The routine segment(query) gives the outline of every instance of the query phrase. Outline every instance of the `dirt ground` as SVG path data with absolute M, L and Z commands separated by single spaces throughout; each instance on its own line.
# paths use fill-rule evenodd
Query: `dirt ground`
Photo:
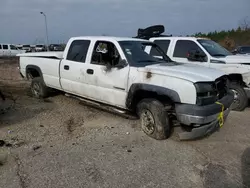
M 249 120 L 250 110 L 246 108 L 245 112 L 231 112 L 225 125 L 217 132 L 208 137 L 197 141 L 179 142 L 172 138 L 162 141 L 157 141 L 150 138 L 141 131 L 137 120 L 131 120 L 80 104 L 76 99 L 67 98 L 62 93 L 44 100 L 38 100 L 30 97 L 29 88 L 29 83 L 23 81 L 19 75 L 16 62 L 12 60 L 4 61 L 0 59 L 0 88 L 7 97 L 7 102 L 0 104 L 2 108 L 0 118 L 0 187 L 7 188 L 75 188 L 80 187 L 93 188 L 100 187 L 105 188 L 116 187 L 127 188 L 169 188 L 173 187 L 198 188 L 223 188 L 250 187 L 250 137 Z

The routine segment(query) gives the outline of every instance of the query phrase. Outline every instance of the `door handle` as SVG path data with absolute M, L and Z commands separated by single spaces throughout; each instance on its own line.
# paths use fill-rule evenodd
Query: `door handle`
M 94 70 L 92 69 L 87 69 L 86 73 L 87 71 L 87 74 L 93 74 L 94 72 Z
M 69 70 L 69 66 L 68 65 L 64 65 L 64 69 L 67 70 Z

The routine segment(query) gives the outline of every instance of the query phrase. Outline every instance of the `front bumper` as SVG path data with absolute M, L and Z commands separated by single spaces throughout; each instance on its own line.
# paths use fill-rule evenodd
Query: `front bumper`
M 222 111 L 222 106 L 219 104 L 215 103 L 213 104 L 204 106 L 200 106 L 187 104 L 176 104 L 175 107 L 177 120 L 184 126 L 188 126 L 190 131 L 186 131 L 179 133 L 179 136 L 180 140 L 187 140 L 196 139 L 207 135 L 210 134 L 215 131 L 220 127 L 219 122 L 219 118 L 218 118 Z M 234 99 L 232 91 L 229 94 L 217 102 L 222 103 L 224 107 L 223 116 L 224 121 L 225 121 L 230 111 L 230 107 L 233 102 Z

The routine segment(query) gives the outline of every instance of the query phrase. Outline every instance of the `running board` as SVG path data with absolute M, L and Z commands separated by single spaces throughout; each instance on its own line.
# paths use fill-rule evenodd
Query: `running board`
M 76 99 L 82 102 L 80 104 L 86 105 L 92 107 L 103 110 L 104 111 L 112 112 L 116 114 L 120 115 L 126 118 L 133 119 L 137 119 L 139 118 L 135 116 L 135 115 L 128 111 L 118 108 L 108 105 L 102 103 L 96 102 L 92 100 L 87 99 L 74 95 L 67 93 L 66 92 L 65 96 L 68 97 Z

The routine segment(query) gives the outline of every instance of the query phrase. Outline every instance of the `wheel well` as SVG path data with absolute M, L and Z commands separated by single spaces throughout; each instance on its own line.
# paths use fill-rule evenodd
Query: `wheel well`
M 173 102 L 174 103 L 172 99 L 169 97 L 165 95 L 160 94 L 156 92 L 152 91 L 139 90 L 134 94 L 133 99 L 131 104 L 131 108 L 134 112 L 136 109 L 136 107 L 138 103 L 142 100 L 146 98 L 153 98 L 158 100 L 162 103 L 164 104 L 162 105 L 167 105 L 167 104 L 172 106 Z
M 241 85 L 246 85 L 243 80 L 243 78 L 241 74 L 229 74 L 228 77 L 230 81 L 231 82 L 235 82 L 240 84 Z
M 41 77 L 41 75 L 39 71 L 35 68 L 27 68 L 26 74 L 28 79 L 30 75 L 32 78 L 38 77 Z

